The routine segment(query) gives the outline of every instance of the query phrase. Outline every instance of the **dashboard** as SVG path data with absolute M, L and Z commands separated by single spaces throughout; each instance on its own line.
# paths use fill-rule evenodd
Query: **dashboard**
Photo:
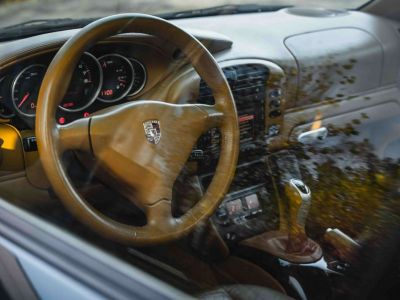
M 266 154 L 266 139 L 276 136 L 282 124 L 286 93 L 285 84 L 286 78 L 283 70 L 274 63 L 258 59 L 240 59 L 222 62 L 221 66 L 231 88 L 236 103 L 239 120 L 240 142 L 239 170 L 228 196 L 217 212 L 215 222 L 224 239 L 235 241 L 236 237 L 231 234 L 236 231 L 241 239 L 275 226 L 276 216 L 266 219 L 265 215 L 272 211 L 268 189 L 264 188 L 266 180 L 262 159 Z M 66 124 L 80 118 L 90 117 L 95 112 L 120 103 L 148 98 L 150 87 L 158 84 L 164 80 L 155 80 L 151 61 L 158 59 L 175 67 L 182 61 L 181 57 L 173 64 L 171 58 L 153 52 L 152 60 L 133 55 L 129 50 L 139 46 L 132 43 L 128 49 L 127 44 L 111 43 L 106 45 L 98 44 L 83 54 L 76 67 L 71 79 L 68 90 L 59 105 L 56 117 L 58 124 Z M 38 93 L 47 69 L 56 52 L 35 55 L 33 59 L 25 59 L 15 64 L 4 73 L 1 81 L 0 116 L 22 132 L 34 128 Z M 205 192 L 213 176 L 213 172 L 219 158 L 220 137 L 218 130 L 212 129 L 203 134 L 193 149 L 189 161 L 197 163 L 198 173 L 202 188 Z M 193 93 L 184 98 L 183 101 L 210 104 L 214 103 L 212 91 L 190 68 L 184 69 L 180 72 L 190 79 L 183 87 L 184 92 L 192 87 Z M 36 152 L 36 137 L 32 133 L 22 139 L 25 153 Z M 247 180 L 242 176 L 251 172 L 256 172 L 261 176 L 254 176 L 253 180 Z M 243 227 L 243 223 L 252 222 L 251 231 L 235 230 Z M 163 72 L 170 74 L 168 66 Z M 147 46 L 147 53 L 152 52 L 151 48 Z M 186 80 L 181 79 L 174 81 L 179 83 Z

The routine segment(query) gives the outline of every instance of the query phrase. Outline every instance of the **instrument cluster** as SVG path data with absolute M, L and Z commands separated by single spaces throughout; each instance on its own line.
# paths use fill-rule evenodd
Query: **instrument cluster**
M 76 66 L 66 93 L 59 105 L 56 118 L 61 125 L 81 117 L 87 117 L 92 113 L 109 105 L 123 100 L 140 93 L 146 84 L 147 74 L 144 65 L 136 59 L 117 53 L 104 53 L 96 56 L 86 51 Z M 47 69 L 53 56 L 46 56 L 19 64 L 6 74 L 0 77 L 0 118 L 11 119 L 18 118 L 24 120 L 34 120 L 36 112 L 39 91 Z

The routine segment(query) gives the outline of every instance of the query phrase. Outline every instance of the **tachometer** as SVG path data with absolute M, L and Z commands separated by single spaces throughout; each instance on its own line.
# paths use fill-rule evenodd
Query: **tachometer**
M 103 77 L 101 68 L 99 63 L 95 57 L 88 53 L 84 53 L 77 66 L 72 76 L 70 84 L 67 92 L 59 107 L 63 110 L 73 112 L 81 111 L 86 108 L 94 102 L 101 88 Z
M 99 94 L 98 99 L 104 102 L 108 102 L 108 103 L 117 101 L 125 97 L 130 91 L 132 87 L 134 79 L 134 71 L 131 62 L 126 58 L 118 54 L 108 54 L 98 58 L 102 69 L 104 78 L 102 87 Z
M 15 78 L 12 85 L 12 101 L 15 109 L 21 114 L 25 116 L 31 117 L 35 116 L 36 110 L 37 100 L 38 94 L 46 69 L 44 65 L 37 65 L 31 65 L 23 69 Z

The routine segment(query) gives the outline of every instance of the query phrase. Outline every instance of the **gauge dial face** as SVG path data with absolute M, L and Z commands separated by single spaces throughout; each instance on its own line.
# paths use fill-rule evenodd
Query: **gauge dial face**
M 12 97 L 14 108 L 21 114 L 25 116 L 31 117 L 35 116 L 36 111 L 37 101 L 39 91 L 44 75 L 46 71 L 46 67 L 42 65 L 30 65 L 24 69 L 16 76 L 12 85 Z
M 114 102 L 119 100 L 125 97 L 130 91 L 132 87 L 134 80 L 134 71 L 131 62 L 126 58 L 118 54 L 111 54 L 100 57 L 99 60 L 104 76 L 103 84 L 99 94 L 98 99 L 104 102 Z
M 130 57 L 130 61 L 133 67 L 134 71 L 134 81 L 131 89 L 128 96 L 132 96 L 138 94 L 144 87 L 146 83 L 147 77 L 146 69 L 145 69 L 144 65 L 137 60 Z
M 5 85 L 6 77 L 2 77 L 1 79 L 0 77 L 0 117 L 8 119 L 14 116 L 14 112 L 10 106 L 11 106 L 7 99 L 9 99 L 9 95 L 8 91 L 6 94 L 7 88 L 6 90 Z
M 88 53 L 84 53 L 73 73 L 69 87 L 62 101 L 59 106 L 62 110 L 73 112 L 81 111 L 91 105 L 96 99 L 101 87 L 103 78 L 101 68 L 96 58 L 92 55 Z
M 11 118 L 14 116 L 14 112 L 13 111 L 7 104 L 4 96 L 2 95 L 0 95 L 0 117 L 1 117 L 6 119 Z

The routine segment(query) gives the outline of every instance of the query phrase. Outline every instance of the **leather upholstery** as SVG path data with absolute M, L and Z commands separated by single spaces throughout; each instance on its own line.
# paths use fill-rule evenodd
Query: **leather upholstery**
M 306 246 L 302 250 L 301 252 L 288 252 L 287 247 L 289 237 L 287 233 L 278 231 L 272 231 L 248 239 L 241 242 L 242 245 L 249 246 L 269 253 L 272 255 L 291 262 L 296 263 L 310 263 L 318 261 L 322 256 L 323 253 L 321 247 L 314 241 L 308 238 L 306 242 Z

